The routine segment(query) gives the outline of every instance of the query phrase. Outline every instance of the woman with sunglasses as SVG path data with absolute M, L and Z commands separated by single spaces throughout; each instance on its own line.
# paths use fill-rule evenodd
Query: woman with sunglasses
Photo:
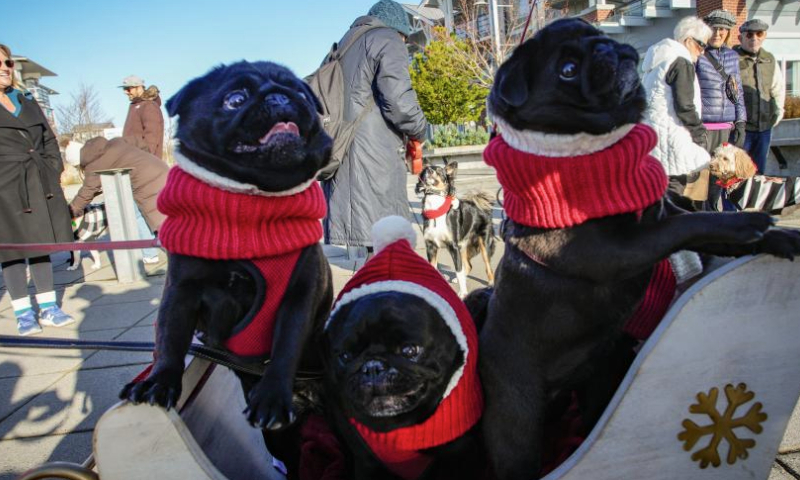
M 15 64 L 8 46 L 0 44 L 0 243 L 24 244 L 35 243 L 69 242 L 73 241 L 70 213 L 59 181 L 63 165 L 54 134 L 37 102 L 24 89 L 16 77 Z M 54 289 L 53 271 L 49 254 L 41 251 L 0 250 L 0 264 L 6 289 L 10 295 L 19 334 L 28 335 L 41 332 L 41 325 L 60 327 L 73 323 L 74 319 L 59 308 Z M 29 267 L 36 291 L 36 302 L 39 308 L 38 322 L 28 292 L 27 271 Z
M 686 17 L 677 24 L 672 39 L 666 38 L 647 49 L 642 65 L 643 75 L 642 82 L 646 92 L 648 106 L 643 120 L 657 131 L 658 143 L 651 154 L 661 162 L 670 179 L 670 190 L 683 197 L 686 184 L 697 177 L 697 173 L 708 164 L 710 158 L 706 148 L 706 131 L 700 118 L 700 91 L 695 74 L 695 65 L 711 34 L 711 30 L 698 17 Z M 687 208 L 692 206 L 687 199 L 682 205 Z
M 713 11 L 702 19 L 711 28 L 713 33 L 708 42 L 708 47 L 697 63 L 696 70 L 701 90 L 702 108 L 702 120 L 708 131 L 708 140 L 707 150 L 711 152 L 724 143 L 729 142 L 741 148 L 745 139 L 745 124 L 747 117 L 739 66 L 739 55 L 728 46 L 731 39 L 731 30 L 736 24 L 737 20 L 733 13 L 722 9 Z M 721 188 L 715 184 L 717 179 L 712 177 L 709 186 L 709 196 L 706 208 L 712 210 L 721 210 Z

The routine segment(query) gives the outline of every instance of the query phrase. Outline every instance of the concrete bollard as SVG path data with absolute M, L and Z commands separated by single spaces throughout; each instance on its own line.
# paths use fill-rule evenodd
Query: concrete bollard
M 100 175 L 102 188 L 105 199 L 105 205 L 109 231 L 112 241 L 120 241 L 139 240 L 139 235 L 137 227 L 135 207 L 130 179 L 130 168 L 121 168 L 96 171 Z M 119 283 L 129 283 L 143 280 L 145 275 L 141 249 L 114 250 L 114 265 Z

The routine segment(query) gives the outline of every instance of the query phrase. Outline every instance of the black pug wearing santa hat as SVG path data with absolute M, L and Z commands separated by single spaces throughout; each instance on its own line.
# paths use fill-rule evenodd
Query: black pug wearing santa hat
M 395 215 L 378 221 L 373 227 L 375 254 L 346 285 L 337 298 L 323 334 L 323 357 L 325 361 L 325 388 L 334 425 L 351 453 L 351 479 L 464 479 L 483 478 L 483 456 L 476 437 L 476 425 L 481 415 L 483 404 L 481 387 L 477 375 L 477 333 L 471 317 L 464 304 L 438 271 L 412 249 L 417 237 L 409 222 Z
M 165 104 L 170 115 L 179 115 L 177 135 L 180 145 L 166 184 L 158 199 L 158 209 L 168 216 L 159 231 L 159 239 L 168 252 L 169 268 L 157 322 L 155 361 L 147 378 L 128 384 L 120 394 L 122 399 L 174 407 L 180 395 L 184 359 L 196 330 L 204 343 L 227 350 L 242 361 L 266 366 L 263 376 L 239 374 L 247 400 L 246 418 L 254 426 L 265 429 L 265 439 L 271 452 L 294 469 L 297 459 L 288 438 L 299 414 L 292 391 L 302 386 L 295 381 L 297 370 L 322 368 L 316 349 L 308 347 L 315 332 L 320 332 L 333 298 L 330 268 L 319 244 L 327 204 L 315 176 L 329 161 L 332 142 L 319 121 L 320 104 L 306 84 L 284 67 L 268 62 L 240 62 L 227 66 L 220 66 L 185 86 Z
M 489 299 L 480 339 L 480 372 L 487 402 L 481 428 L 490 462 L 499 480 L 539 478 L 545 420 L 554 413 L 555 401 L 577 397 L 585 427 L 591 426 L 603 411 L 633 354 L 631 344 L 650 335 L 672 299 L 676 281 L 701 265 L 692 252 L 668 259 L 681 249 L 732 257 L 761 252 L 789 258 L 800 253 L 800 232 L 772 228 L 770 216 L 759 213 L 686 213 L 664 198 L 668 180 L 659 162 L 648 154 L 656 143 L 655 131 L 639 122 L 646 104 L 637 72 L 638 55 L 632 47 L 616 42 L 585 21 L 567 18 L 551 23 L 518 48 L 499 70 L 487 103 L 501 135 L 491 141 L 484 153 L 485 162 L 495 168 L 504 192 L 504 207 L 508 218 L 504 231 L 505 251 L 496 273 L 496 285 Z M 474 295 L 486 299 L 486 291 Z

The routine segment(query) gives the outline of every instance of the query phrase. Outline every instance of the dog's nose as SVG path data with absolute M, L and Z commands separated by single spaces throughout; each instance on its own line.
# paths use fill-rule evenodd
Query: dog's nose
M 361 369 L 362 374 L 372 376 L 376 376 L 386 370 L 386 364 L 382 361 L 373 359 L 368 361 L 364 363 Z
M 279 93 L 273 93 L 266 96 L 264 100 L 267 106 L 272 107 L 280 107 L 286 105 L 290 103 L 290 99 L 286 95 Z

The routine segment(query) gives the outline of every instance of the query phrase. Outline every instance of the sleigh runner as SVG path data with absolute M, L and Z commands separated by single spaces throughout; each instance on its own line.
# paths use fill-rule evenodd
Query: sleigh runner
M 678 298 L 639 354 L 602 417 L 583 444 L 560 466 L 543 478 L 547 480 L 643 478 L 654 479 L 708 479 L 767 478 L 777 453 L 800 448 L 786 440 L 780 444 L 800 394 L 800 342 L 796 341 L 800 323 L 800 263 L 759 256 L 734 260 L 705 276 Z M 104 414 L 94 431 L 94 454 L 97 472 L 102 479 L 196 478 L 200 479 L 283 478 L 272 465 L 259 431 L 249 426 L 241 412 L 245 404 L 234 373 L 201 359 L 191 359 L 184 377 L 184 393 L 177 408 L 169 411 L 146 405 L 119 404 Z

